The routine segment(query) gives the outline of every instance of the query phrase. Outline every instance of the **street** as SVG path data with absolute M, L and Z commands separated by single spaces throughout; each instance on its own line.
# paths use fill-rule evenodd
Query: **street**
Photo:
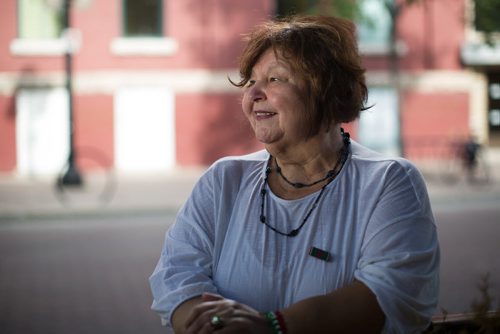
M 135 216 L 96 217 L 50 221 L 30 221 L 0 227 L 0 334 L 52 333 L 92 334 L 109 333 L 163 333 L 159 318 L 150 310 L 151 296 L 147 280 L 159 255 L 165 228 L 173 217 L 161 215 Z
M 498 258 L 500 251 L 499 237 L 500 233 L 500 206 L 488 208 L 450 211 L 441 213 L 437 211 L 436 215 L 441 251 L 441 279 L 440 308 L 450 313 L 471 312 L 471 304 L 474 300 L 481 301 L 481 296 L 478 286 L 484 277 L 489 274 L 490 292 L 494 304 L 499 308 L 500 294 L 500 262 Z
M 4 218 L 0 225 L 0 330 L 1 334 L 50 333 L 90 333 L 94 334 L 115 333 L 164 333 L 157 315 L 150 311 L 151 296 L 147 280 L 154 267 L 160 252 L 165 230 L 174 218 L 174 210 L 160 210 L 151 213 L 87 215 L 29 218 L 17 221 Z M 497 239 L 500 234 L 500 208 L 493 199 L 489 202 L 479 199 L 461 204 L 448 199 L 435 206 L 435 212 L 442 252 L 440 305 L 437 312 L 469 312 L 472 301 L 480 297 L 477 285 L 485 274 L 490 273 L 491 293 L 494 301 L 499 300 L 500 266 L 500 244 Z

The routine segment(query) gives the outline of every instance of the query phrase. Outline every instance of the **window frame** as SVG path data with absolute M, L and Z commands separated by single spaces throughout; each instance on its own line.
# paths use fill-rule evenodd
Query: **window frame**
M 22 37 L 21 34 L 21 27 L 22 23 L 20 1 L 18 1 L 16 5 L 17 25 L 17 37 L 10 42 L 10 54 L 17 56 L 35 57 L 42 56 L 63 56 L 69 49 L 71 53 L 76 53 L 79 51 L 81 44 L 81 35 L 79 31 L 75 29 L 70 29 L 69 31 L 65 31 L 63 25 L 58 36 L 44 38 L 34 37 L 36 38 Z
M 178 51 L 179 47 L 177 42 L 174 38 L 166 36 L 167 32 L 165 30 L 165 16 L 166 0 L 158 0 L 160 5 L 160 9 L 158 12 L 160 16 L 159 23 L 160 27 L 156 27 L 161 31 L 161 35 L 153 35 L 149 36 L 145 35 L 131 36 L 127 36 L 125 33 L 126 8 L 125 3 L 128 0 L 122 0 L 120 12 L 121 18 L 121 36 L 114 38 L 111 43 L 110 48 L 111 53 L 116 56 L 124 56 L 122 57 L 137 56 L 153 57 L 160 56 L 172 56 Z
M 158 3 L 157 19 L 157 23 L 155 28 L 154 26 L 155 33 L 150 35 L 134 34 L 130 34 L 127 30 L 128 25 L 127 24 L 127 2 L 132 0 L 122 0 L 121 5 L 121 33 L 123 38 L 159 38 L 163 37 L 167 34 L 164 30 L 164 17 L 163 13 L 164 7 L 163 0 L 154 0 Z

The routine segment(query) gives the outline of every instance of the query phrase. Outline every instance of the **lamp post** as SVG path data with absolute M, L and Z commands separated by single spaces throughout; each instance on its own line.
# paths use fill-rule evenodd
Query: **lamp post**
M 72 79 L 72 47 L 69 38 L 69 30 L 71 26 L 70 21 L 70 16 L 71 0 L 64 0 L 63 14 L 65 34 L 67 39 L 67 46 L 65 52 L 65 54 L 66 87 L 68 95 L 69 126 L 69 152 L 67 164 L 68 167 L 60 181 L 62 185 L 75 186 L 81 186 L 83 182 L 80 172 L 77 167 L 76 162 L 76 157 L 74 141 L 74 117 L 73 102 Z
M 403 157 L 405 156 L 405 151 L 403 133 L 402 104 L 401 100 L 402 98 L 401 89 L 399 59 L 397 37 L 397 21 L 402 9 L 403 4 L 396 1 L 386 0 L 385 5 L 391 17 L 390 38 L 390 53 L 389 57 L 391 78 L 393 87 L 396 91 L 397 105 L 397 112 L 396 114 L 398 126 L 398 137 L 399 155 Z

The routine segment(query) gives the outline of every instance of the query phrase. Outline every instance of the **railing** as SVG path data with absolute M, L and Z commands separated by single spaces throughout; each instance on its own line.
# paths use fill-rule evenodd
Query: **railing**
M 446 184 L 451 185 L 463 182 L 473 185 L 479 185 L 483 186 L 491 184 L 492 178 L 490 164 L 487 157 L 487 147 L 475 141 L 471 138 L 456 139 L 452 140 L 440 137 L 425 137 L 423 138 L 414 138 L 405 140 L 405 146 L 406 157 L 418 165 L 425 177 Z

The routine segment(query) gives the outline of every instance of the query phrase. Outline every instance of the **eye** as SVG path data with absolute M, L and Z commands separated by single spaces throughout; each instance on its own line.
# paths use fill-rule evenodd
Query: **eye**
M 281 81 L 280 78 L 276 77 L 270 77 L 269 80 L 270 82 L 274 82 Z
M 253 79 L 251 79 L 247 81 L 246 87 L 250 87 L 254 85 L 255 84 L 255 80 Z

